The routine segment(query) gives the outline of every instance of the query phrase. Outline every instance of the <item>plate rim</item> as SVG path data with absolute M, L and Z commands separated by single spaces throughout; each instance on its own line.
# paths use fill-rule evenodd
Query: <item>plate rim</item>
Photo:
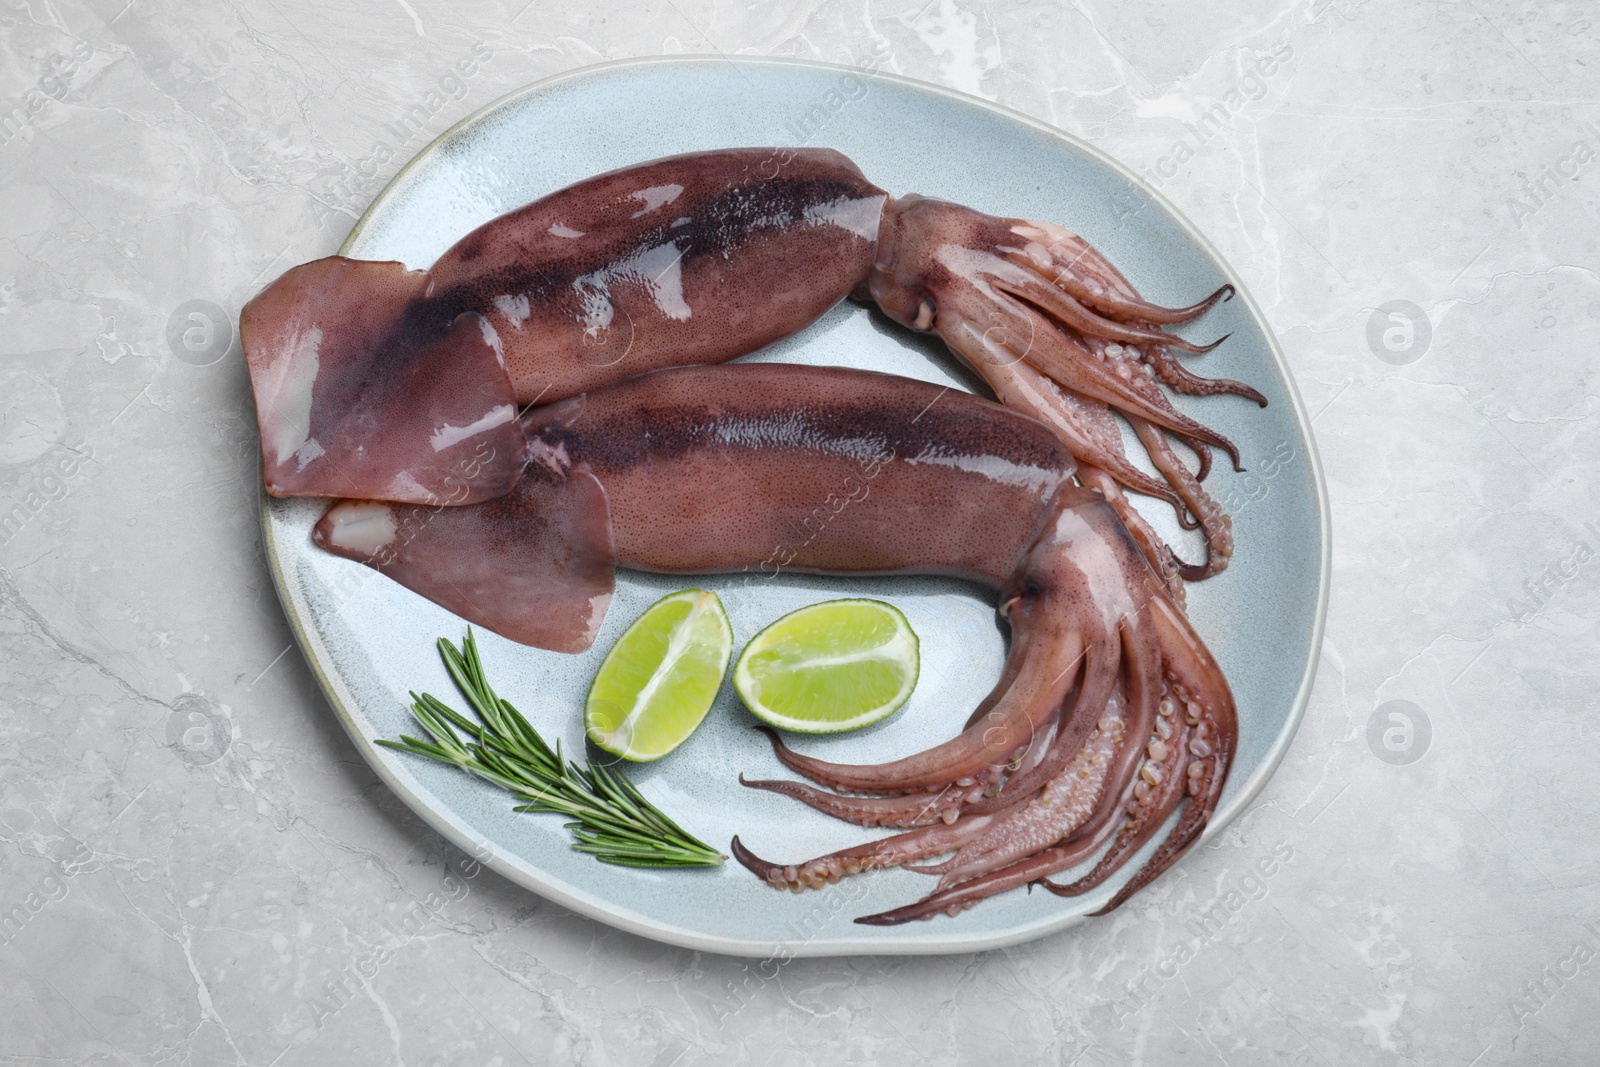
M 579 66 L 530 83 L 496 98 L 450 126 L 418 151 L 373 198 L 338 248 L 341 255 L 360 238 L 377 210 L 414 170 L 430 162 L 459 131 L 522 99 L 580 77 L 633 68 L 709 65 L 804 68 L 883 81 L 979 108 L 1063 142 L 1110 167 L 1166 212 L 1192 242 L 1218 265 L 1267 342 L 1267 348 L 1286 387 L 1291 410 L 1305 442 L 1321 544 L 1310 652 L 1283 727 L 1260 763 L 1226 806 L 1214 813 L 1196 846 L 1205 844 L 1248 810 L 1283 761 L 1304 719 L 1320 665 L 1331 587 L 1331 514 L 1325 477 L 1312 424 L 1277 336 L 1231 264 L 1192 221 L 1146 179 L 1096 145 L 1024 113 L 966 93 L 899 74 L 800 58 L 688 54 L 629 58 Z M 762 942 L 704 934 L 618 908 L 612 903 L 526 874 L 453 812 L 442 811 L 414 794 L 392 769 L 386 754 L 359 728 L 346 702 L 355 699 L 327 666 L 333 659 L 301 617 L 288 584 L 273 527 L 272 499 L 262 482 L 259 492 L 263 545 L 273 582 L 295 640 L 347 735 L 370 769 L 430 828 L 511 882 L 597 922 L 659 942 L 683 948 L 745 958 L 942 955 L 998 949 L 1060 933 L 1083 923 L 1088 916 L 1079 914 L 1042 928 L 1036 925 L 988 935 L 947 936 L 908 943 L 861 941 Z

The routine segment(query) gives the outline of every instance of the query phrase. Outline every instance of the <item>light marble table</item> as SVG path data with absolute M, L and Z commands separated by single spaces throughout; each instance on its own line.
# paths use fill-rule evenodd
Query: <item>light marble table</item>
M 959 0 L 738 4 L 446 4 L 433 0 L 207 5 L 158 0 L 0 0 L 0 932 L 0 1062 L 8 1064 L 517 1064 L 874 1063 L 1587 1065 L 1600 1058 L 1600 835 L 1595 818 L 1600 520 L 1594 336 L 1600 325 L 1594 185 L 1600 172 L 1600 12 L 1591 4 L 1362 2 L 990 4 Z M 1334 507 L 1334 593 L 1315 696 L 1287 760 L 1252 810 L 1114 917 L 1012 950 L 950 958 L 801 960 L 769 966 L 660 946 L 572 915 L 469 863 L 402 807 L 353 752 L 291 642 L 260 551 L 253 414 L 231 319 L 265 279 L 336 248 L 361 209 L 412 153 L 457 119 L 518 86 L 597 61 L 667 53 L 792 55 L 885 69 L 998 101 L 1094 142 L 1143 173 L 1208 234 L 1247 281 L 1281 339 L 1314 420 Z

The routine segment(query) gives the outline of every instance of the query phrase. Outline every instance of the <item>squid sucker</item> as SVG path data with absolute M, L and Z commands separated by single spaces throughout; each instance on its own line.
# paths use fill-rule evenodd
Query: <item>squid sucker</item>
M 1233 393 L 1265 405 L 1262 395 L 1240 383 L 1197 378 L 1172 354 L 1208 351 L 1163 329 L 1196 318 L 1234 292 L 1228 285 L 1185 308 L 1169 309 L 1150 303 L 1088 242 L 1054 224 L 999 217 L 921 195 L 891 197 L 833 150 L 742 148 L 659 159 L 582 181 L 486 223 L 451 247 L 425 272 L 398 264 L 329 257 L 293 268 L 245 306 L 240 323 L 260 421 L 267 489 L 279 496 L 347 496 L 414 504 L 467 504 L 502 496 L 517 484 L 530 442 L 515 416 L 519 408 L 566 399 L 654 369 L 731 360 L 802 329 L 848 295 L 871 303 L 910 330 L 935 333 L 1012 408 L 1041 420 L 1072 451 L 1080 484 L 1096 488 L 1116 510 L 1170 591 L 1225 569 L 1233 548 L 1230 520 L 1200 485 L 1217 447 L 1239 462 L 1232 442 L 1178 411 L 1165 390 L 1195 395 Z M 1124 497 L 1123 489 L 1164 499 L 1205 536 L 1206 559 L 1182 563 Z M 1160 476 L 1148 473 L 1125 456 L 1117 414 L 1128 422 Z M 1177 445 L 1195 453 L 1199 470 L 1190 471 Z
M 1076 483 L 1074 454 L 1047 425 L 975 395 L 876 372 L 780 363 L 664 368 L 528 410 L 517 419 L 529 459 L 508 493 L 455 507 L 356 498 L 335 503 L 314 528 L 318 545 L 369 565 L 475 623 L 527 644 L 572 652 L 590 646 L 610 601 L 616 566 L 671 574 L 798 571 L 838 575 L 939 574 L 970 580 L 995 592 L 1011 641 L 1001 680 L 956 738 L 877 766 L 831 763 L 773 744 L 782 763 L 815 784 L 754 782 L 853 823 L 907 827 L 906 832 L 799 864 L 768 863 L 735 838 L 735 857 L 780 889 L 819 886 L 850 873 L 947 855 L 935 893 L 914 905 L 860 921 L 885 923 L 955 911 L 1012 886 L 1045 880 L 1109 847 L 1089 876 L 1051 890 L 1071 896 L 1111 878 L 1182 808 L 1176 827 L 1127 885 L 1142 887 L 1195 841 L 1217 803 L 1238 738 L 1233 696 L 1217 665 L 1106 499 Z

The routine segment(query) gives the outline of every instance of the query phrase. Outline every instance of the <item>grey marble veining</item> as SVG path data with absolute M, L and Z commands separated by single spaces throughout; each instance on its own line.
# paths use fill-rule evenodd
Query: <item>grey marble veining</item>
M 1600 836 L 1594 815 L 1600 514 L 1593 336 L 1600 314 L 1593 187 L 1600 170 L 1600 13 L 1581 5 L 1316 0 L 1312 3 L 993 5 L 946 0 L 889 3 L 453 6 L 422 0 L 200 6 L 150 0 L 0 2 L 0 863 L 0 1062 L 22 1064 L 884 1063 L 1588 1065 L 1600 1055 Z M 1277 330 L 1314 419 L 1334 509 L 1334 591 L 1316 693 L 1287 759 L 1252 811 L 1112 918 L 1011 950 L 948 958 L 741 961 L 667 948 L 579 918 L 514 887 L 438 840 L 375 779 L 337 726 L 291 640 L 259 550 L 255 428 L 232 321 L 243 301 L 287 265 L 330 252 L 401 164 L 451 123 L 517 86 L 589 63 L 645 55 L 722 52 L 869 65 L 990 98 L 1094 142 L 1156 184 L 1229 257 Z

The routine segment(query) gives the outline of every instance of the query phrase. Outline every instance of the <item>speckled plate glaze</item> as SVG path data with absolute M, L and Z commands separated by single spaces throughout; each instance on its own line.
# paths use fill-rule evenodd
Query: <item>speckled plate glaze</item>
M 1274 338 L 1237 278 L 1207 241 L 1153 190 L 1105 154 L 1046 125 L 967 96 L 904 79 L 809 63 L 708 57 L 624 62 L 581 69 L 523 89 L 463 121 L 418 155 L 376 199 L 341 251 L 425 268 L 459 237 L 486 220 L 585 177 L 668 154 L 730 146 L 813 144 L 839 148 L 893 195 L 920 191 L 992 213 L 1057 222 L 1085 234 L 1155 302 L 1182 306 L 1231 281 L 1241 295 L 1188 327 L 1190 337 L 1233 336 L 1202 362 L 1202 373 L 1246 380 L 1271 399 L 1267 410 L 1233 397 L 1178 401 L 1179 406 L 1238 442 L 1250 474 L 1218 466 L 1209 485 L 1234 515 L 1238 551 L 1225 574 L 1190 589 L 1191 616 L 1230 678 L 1239 704 L 1242 748 L 1208 836 L 1230 822 L 1260 790 L 1284 753 L 1308 699 L 1325 612 L 1329 568 L 1327 503 L 1308 423 Z M 1103 903 L 1116 884 L 1076 901 L 1011 891 L 959 916 L 884 928 L 853 925 L 852 918 L 913 901 L 932 889 L 933 879 L 894 869 L 856 877 L 821 892 L 777 893 L 731 861 L 717 870 L 648 872 L 609 868 L 571 850 L 559 818 L 515 814 L 505 794 L 462 773 L 373 744 L 415 730 L 407 712 L 407 690 L 455 695 L 432 647 L 437 636 L 462 637 L 463 621 L 360 565 L 316 551 L 308 538 L 321 501 L 265 499 L 263 526 L 279 592 L 300 643 L 356 747 L 395 792 L 439 832 L 504 875 L 541 895 L 610 925 L 676 945 L 749 957 L 966 952 L 1018 943 L 1072 926 Z M 726 576 L 695 580 L 722 595 L 740 643 L 786 611 L 829 596 L 876 596 L 901 607 L 922 639 L 923 674 L 912 700 L 885 724 L 835 738 L 798 740 L 804 750 L 851 762 L 881 761 L 950 737 L 999 676 L 1005 644 L 989 598 L 973 587 L 946 580 Z M 766 778 L 782 771 L 728 684 L 700 731 L 666 760 L 629 769 L 643 791 L 697 835 L 724 848 L 736 832 L 760 855 L 795 862 L 862 840 L 866 832 L 736 782 L 739 771 Z M 582 697 L 605 651 L 649 603 L 689 581 L 624 572 L 595 648 L 578 656 L 532 650 L 483 632 L 480 639 L 491 679 L 550 738 L 583 752 Z M 846 303 L 800 334 L 751 358 L 871 368 L 970 389 L 975 383 L 936 342 L 909 336 L 866 308 Z M 1145 508 L 1161 531 L 1195 557 L 1199 549 L 1163 505 Z

